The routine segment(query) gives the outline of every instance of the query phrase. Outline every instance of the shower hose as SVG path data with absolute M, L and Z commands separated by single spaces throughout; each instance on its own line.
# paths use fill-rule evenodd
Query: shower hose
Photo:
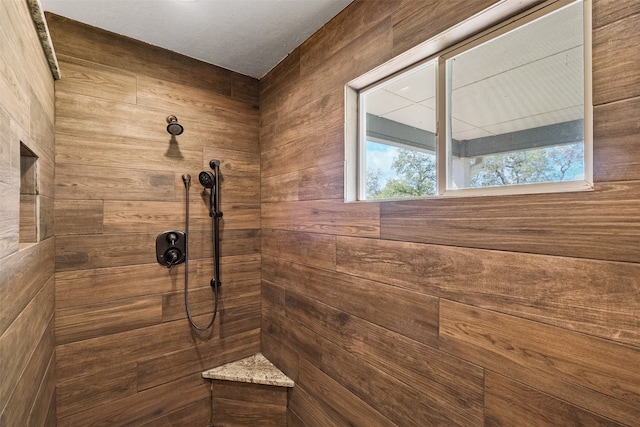
M 214 264 L 214 278 L 211 279 L 211 285 L 214 291 L 214 312 L 211 320 L 207 325 L 203 327 L 196 324 L 191 313 L 188 296 L 188 269 L 189 258 L 188 251 L 189 229 L 189 210 L 190 198 L 189 194 L 190 184 L 190 176 L 186 174 L 182 176 L 185 185 L 186 193 L 186 208 L 185 231 L 187 238 L 185 249 L 185 277 L 184 296 L 186 312 L 189 322 L 196 330 L 205 331 L 211 328 L 216 319 L 218 308 L 218 289 L 220 284 L 219 277 L 219 216 L 217 212 L 217 206 L 213 207 L 213 196 L 214 188 L 210 189 L 211 193 L 210 214 L 212 221 L 212 244 Z

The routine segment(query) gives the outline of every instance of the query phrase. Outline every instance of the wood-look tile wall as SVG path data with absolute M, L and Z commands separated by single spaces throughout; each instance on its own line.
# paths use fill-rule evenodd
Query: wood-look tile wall
M 56 312 L 57 413 L 59 426 L 99 425 L 206 425 L 209 420 L 210 385 L 199 377 L 203 370 L 258 352 L 260 341 L 260 206 L 258 81 L 157 48 L 49 14 L 47 19 L 64 78 L 56 83 L 55 274 Z M 190 214 L 190 305 L 199 325 L 208 322 L 214 305 L 209 282 L 212 272 L 211 225 L 205 196 L 197 178 L 199 171 L 209 170 L 210 159 L 221 159 L 222 187 L 221 299 L 219 316 L 212 331 L 196 334 L 187 323 L 184 305 L 184 264 L 170 270 L 155 263 L 155 235 L 170 229 L 185 230 L 185 195 L 182 174 L 192 175 Z M 176 114 L 185 131 L 175 138 L 166 132 L 166 116 Z
M 54 80 L 34 26 L 27 4 L 24 0 L 0 1 L 0 426 L 54 426 L 56 421 L 55 402 L 54 276 L 53 202 L 54 152 Z M 24 162 L 21 170 L 21 143 L 38 158 L 34 161 Z M 30 194 L 21 199 L 21 192 Z
M 262 351 L 297 382 L 291 396 L 288 418 L 290 425 L 435 425 L 486 426 L 637 425 L 640 416 L 640 138 L 636 117 L 640 109 L 640 7 L 632 0 L 593 0 L 593 61 L 595 192 L 350 204 L 343 203 L 343 87 L 346 82 L 489 6 L 496 1 L 356 0 L 261 80 L 262 272 Z

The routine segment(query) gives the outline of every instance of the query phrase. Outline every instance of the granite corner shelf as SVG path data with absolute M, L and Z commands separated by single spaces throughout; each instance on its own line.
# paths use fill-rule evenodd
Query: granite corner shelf
M 207 379 L 232 381 L 275 386 L 292 388 L 294 385 L 294 381 L 288 377 L 274 365 L 261 353 L 258 353 L 249 357 L 236 361 L 202 372 L 202 377 Z

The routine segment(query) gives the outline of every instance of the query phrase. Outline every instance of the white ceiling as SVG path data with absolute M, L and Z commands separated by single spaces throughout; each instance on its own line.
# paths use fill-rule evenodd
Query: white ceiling
M 182 54 L 252 77 L 261 78 L 305 40 L 354 0 L 40 0 L 44 10 Z

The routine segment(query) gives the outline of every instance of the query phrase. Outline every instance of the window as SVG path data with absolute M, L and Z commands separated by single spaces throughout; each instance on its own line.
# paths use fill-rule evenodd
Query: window
M 347 114 L 355 117 L 353 102 L 357 104 L 358 128 L 355 133 L 348 128 L 347 173 L 357 170 L 356 179 L 347 176 L 347 200 L 364 200 L 410 198 L 429 196 L 455 196 L 592 190 L 590 63 L 590 2 L 578 1 L 548 1 L 475 36 L 464 38 L 454 45 L 424 56 L 422 60 L 381 80 L 378 70 L 351 83 L 347 90 Z M 374 78 L 378 80 L 367 85 L 362 82 Z M 398 67 L 396 59 L 389 68 Z

